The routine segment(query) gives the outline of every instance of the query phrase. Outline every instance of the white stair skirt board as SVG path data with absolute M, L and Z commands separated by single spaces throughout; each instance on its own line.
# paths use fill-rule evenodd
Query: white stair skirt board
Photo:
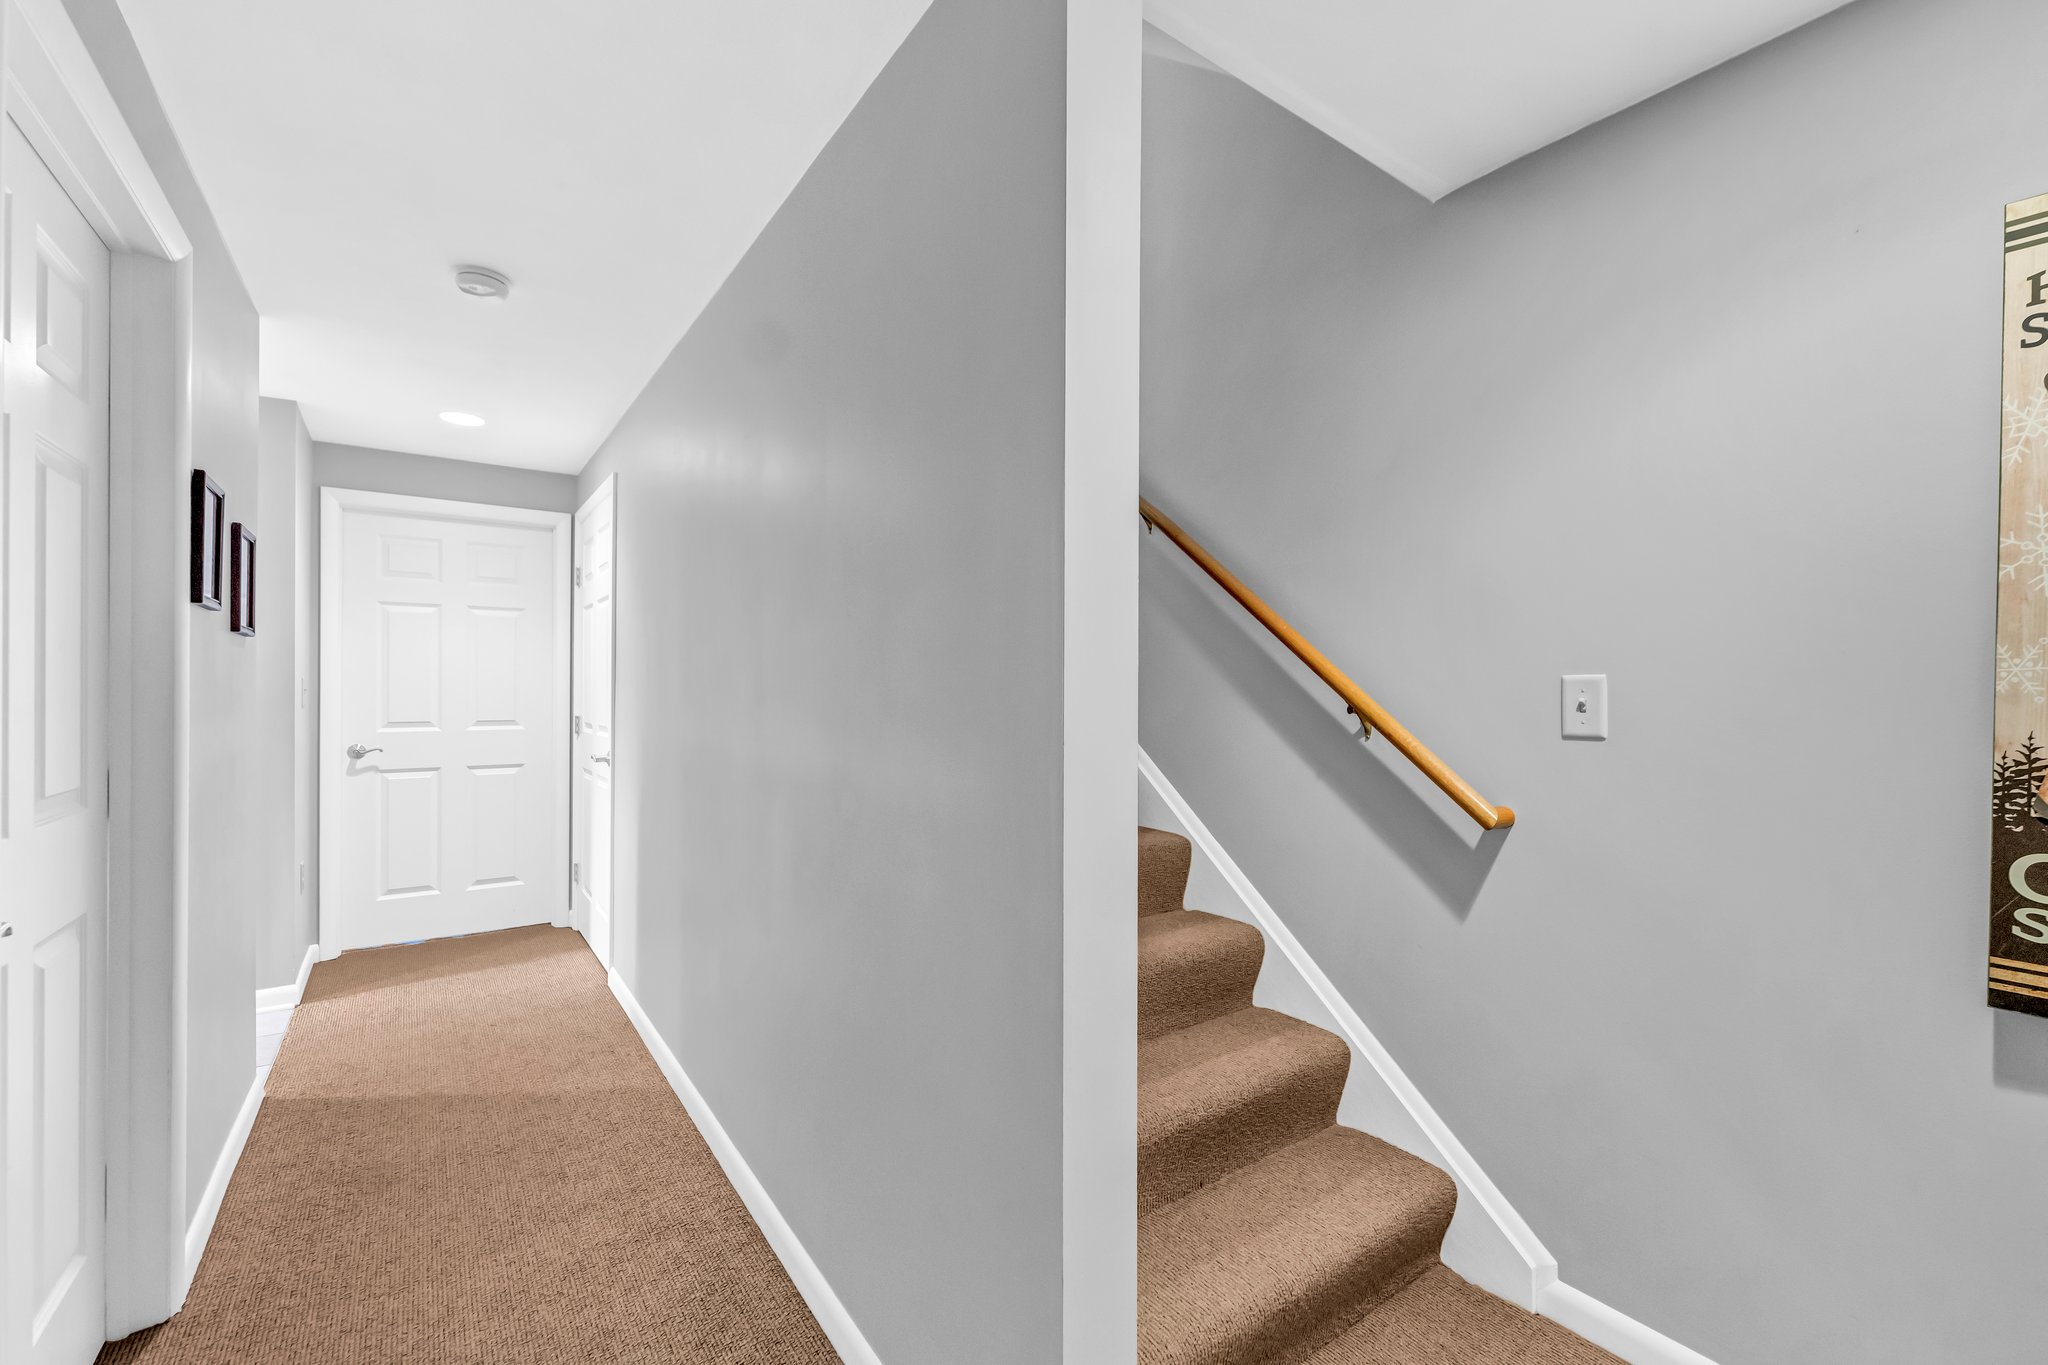
M 845 1365 L 881 1365 L 881 1361 L 748 1164 L 618 973 L 608 972 L 607 983 L 696 1126 L 827 1337 Z
M 197 1210 L 188 1227 L 185 1240 L 185 1261 L 182 1279 L 175 1297 L 177 1303 L 182 1306 L 209 1239 L 231 1178 L 245 1147 L 263 1098 L 263 1078 L 259 1076 L 254 1080 L 230 1130 Z
M 1195 845 L 1186 901 L 1190 907 L 1254 924 L 1270 944 L 1255 989 L 1255 1004 L 1297 1017 L 1342 1037 L 1351 1047 L 1353 1063 L 1340 1104 L 1339 1122 L 1375 1135 L 1441 1168 L 1454 1178 L 1460 1198 L 1440 1255 L 1447 1266 L 1473 1283 L 1522 1307 L 1541 1312 L 1636 1365 L 1713 1365 L 1703 1357 L 1559 1281 L 1556 1261 L 1419 1091 L 1143 748 L 1138 752 L 1140 820 L 1143 824 L 1184 834 Z
M 1537 1311 L 1634 1365 L 1715 1365 L 1714 1361 L 1570 1286 L 1558 1281 L 1539 1294 Z

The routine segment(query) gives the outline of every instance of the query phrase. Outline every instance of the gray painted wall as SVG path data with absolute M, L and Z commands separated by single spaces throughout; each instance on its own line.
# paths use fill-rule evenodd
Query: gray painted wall
M 226 615 L 194 610 L 189 670 L 189 809 L 186 1213 L 194 1213 L 254 1076 L 253 993 L 267 907 L 260 861 L 243 856 L 266 808 L 266 758 L 262 747 L 251 742 L 252 717 L 259 715 L 258 638 L 230 634 Z M 115 0 L 65 0 L 67 9 L 192 243 L 192 447 L 199 463 L 225 487 L 230 520 L 246 520 L 259 509 L 257 314 L 158 100 Z M 165 572 L 183 577 L 185 564 L 165 565 Z
M 571 475 L 315 441 L 312 446 L 315 481 L 314 505 L 317 509 L 317 486 L 332 486 L 572 513 L 577 505 L 577 478 Z
M 619 969 L 871 1342 L 890 1365 L 1039 1365 L 1061 1358 L 1061 615 L 1064 203 L 1064 6 L 1047 0 L 997 6 L 937 0 L 583 474 L 584 492 L 619 474 L 616 900 Z
M 2048 88 L 2037 77 L 2048 11 L 2028 0 L 1866 0 L 1431 206 L 1226 77 L 1148 63 L 1145 488 L 1522 824 L 1480 851 L 1471 825 L 1376 743 L 1361 750 L 1317 683 L 1258 644 L 1241 612 L 1198 584 L 1160 536 L 1143 553 L 1143 742 L 1584 1290 L 1721 1361 L 1862 1365 L 2039 1360 L 2048 1213 L 2048 1025 L 1983 1006 L 1999 379 L 2001 205 L 2048 188 Z M 1613 739 L 1600 745 L 1558 739 L 1558 675 L 1604 671 L 1613 679 Z
M 300 779 L 306 711 L 301 709 L 302 633 L 314 623 L 302 613 L 298 568 L 302 555 L 304 487 L 301 474 L 310 470 L 310 441 L 296 404 L 272 398 L 260 400 L 260 506 L 258 516 L 258 630 L 255 637 L 258 680 L 257 740 L 263 755 L 265 793 L 258 836 L 246 851 L 259 865 L 259 954 L 255 971 L 258 987 L 292 984 L 308 948 L 317 938 L 310 879 L 302 891 L 298 868 L 307 855 L 300 836 L 307 787 Z

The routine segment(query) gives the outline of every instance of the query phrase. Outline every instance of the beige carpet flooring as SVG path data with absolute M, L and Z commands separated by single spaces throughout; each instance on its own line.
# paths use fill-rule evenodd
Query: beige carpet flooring
M 573 932 L 543 927 L 354 953 L 316 967 L 268 1081 L 267 1093 L 184 1310 L 167 1323 L 108 1346 L 99 1359 L 112 1365 L 384 1365 L 555 1365 L 608 1362 L 660 1365 L 807 1365 L 839 1360 L 608 989 L 600 966 Z
M 1138 1157 L 1139 1358 L 1142 1365 L 1620 1365 L 1616 1358 L 1551 1322 L 1475 1288 L 1440 1264 L 1437 1255 L 1456 1206 L 1456 1185 L 1443 1171 L 1370 1135 L 1335 1123 L 1351 1060 L 1347 1044 L 1327 1031 L 1251 1003 L 1266 944 L 1252 925 L 1182 907 L 1192 847 L 1177 833 L 1139 830 L 1139 1080 Z

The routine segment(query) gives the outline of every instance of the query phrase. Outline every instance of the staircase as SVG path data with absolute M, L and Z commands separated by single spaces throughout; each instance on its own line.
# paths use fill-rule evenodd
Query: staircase
M 1266 944 L 1254 926 L 1182 907 L 1193 850 L 1180 834 L 1139 829 L 1139 1086 L 1138 1151 L 1139 1359 L 1144 1365 L 1612 1365 L 1617 1359 L 1550 1322 L 1470 1285 L 1437 1260 L 1457 1200 L 1454 1182 L 1439 1169 L 1372 1136 L 1335 1124 L 1351 1053 L 1338 1036 L 1251 1003 Z

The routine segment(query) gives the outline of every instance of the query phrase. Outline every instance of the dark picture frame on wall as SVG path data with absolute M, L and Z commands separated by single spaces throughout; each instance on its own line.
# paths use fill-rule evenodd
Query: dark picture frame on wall
M 256 537 L 243 523 L 234 522 L 231 529 L 230 628 L 233 633 L 253 637 L 255 630 Z
M 221 611 L 225 542 L 225 492 L 203 469 L 195 468 L 191 475 L 190 601 L 206 610 Z

